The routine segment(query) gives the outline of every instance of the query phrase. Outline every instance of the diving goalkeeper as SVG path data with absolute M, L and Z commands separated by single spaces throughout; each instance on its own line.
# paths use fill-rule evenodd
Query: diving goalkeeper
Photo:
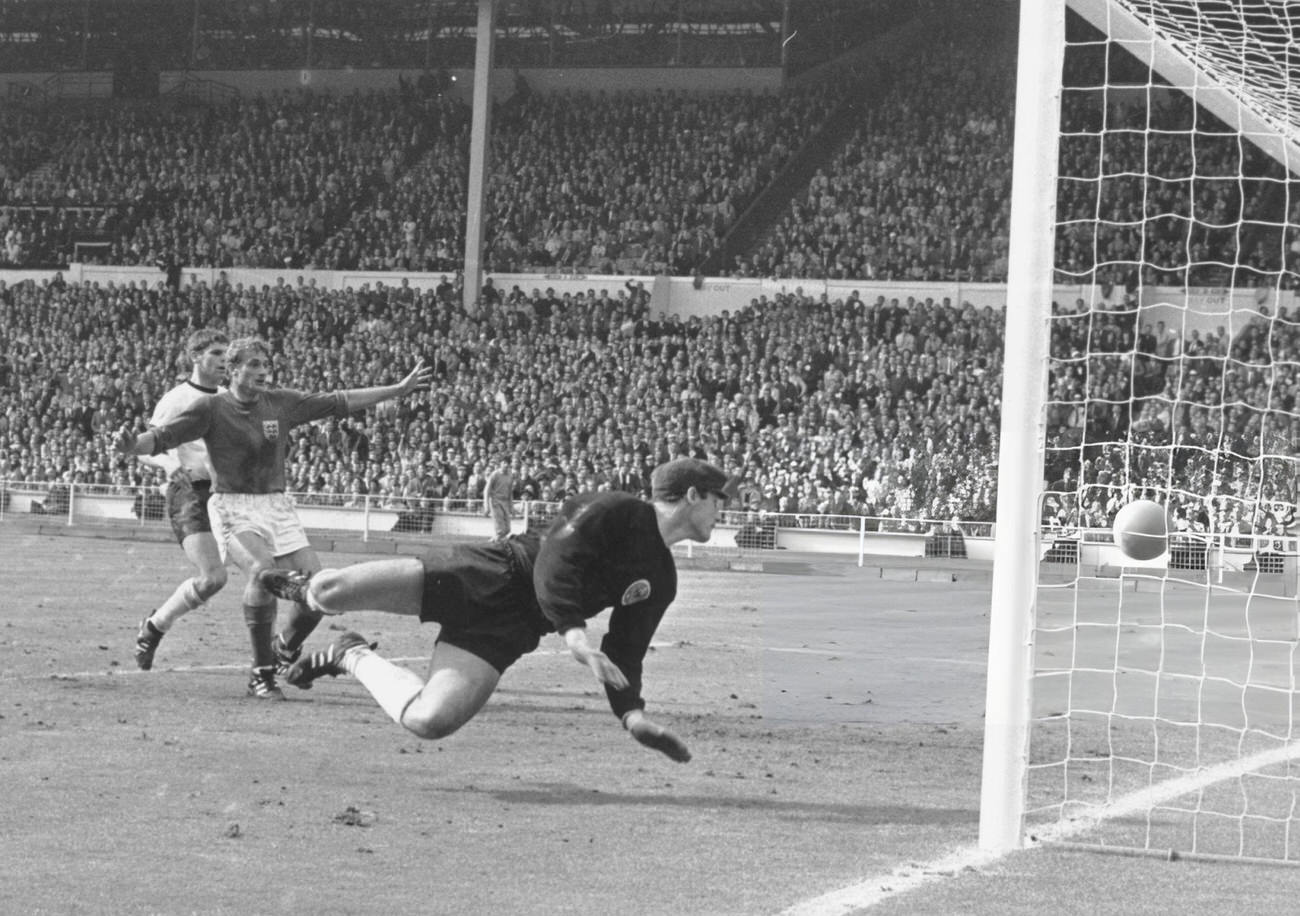
M 505 671 L 522 656 L 536 649 L 544 633 L 560 632 L 570 652 L 604 687 L 612 710 L 636 741 L 682 763 L 691 758 L 684 741 L 646 716 L 641 691 L 642 663 L 655 631 L 676 594 L 677 572 L 670 545 L 685 540 L 708 541 L 726 503 L 734 496 L 739 481 L 709 462 L 681 457 L 657 467 L 652 474 L 650 502 L 621 491 L 586 493 L 570 498 L 542 537 L 533 533 L 432 549 L 425 557 L 375 561 L 314 573 L 268 568 L 258 575 L 261 586 L 279 597 L 299 601 L 326 615 L 377 609 L 441 624 L 427 680 L 377 654 L 362 635 L 347 631 L 324 649 L 302 656 L 286 673 L 288 683 L 307 689 L 316 678 L 347 673 L 357 678 L 392 719 L 420 738 L 439 739 L 460 729 L 485 705 Z M 608 629 L 598 649 L 588 642 L 585 621 L 612 607 Z

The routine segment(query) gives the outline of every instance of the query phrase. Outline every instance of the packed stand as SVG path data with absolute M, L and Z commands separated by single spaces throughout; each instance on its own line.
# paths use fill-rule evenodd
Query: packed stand
M 1016 55 L 1013 41 L 957 16 L 902 64 L 881 76 L 886 88 L 878 102 L 862 110 L 862 123 L 750 251 L 735 255 L 725 272 L 733 276 L 936 281 L 1004 282 L 1007 278 Z M 1295 231 L 1283 236 L 1294 187 L 1282 166 L 1176 90 L 1165 90 L 1149 69 L 1093 33 L 1067 53 L 1058 184 L 1056 262 L 1060 282 L 1136 286 L 1300 286 Z M 1137 104 L 1137 94 L 1103 105 L 1093 87 L 1107 82 L 1135 86 L 1155 82 L 1147 103 Z
M 1066 87 L 1062 109 L 1055 262 L 1060 281 L 1068 283 L 1096 282 L 1133 290 L 1138 286 L 1215 287 L 1296 286 L 1297 275 L 1283 254 L 1288 175 L 1283 167 L 1179 91 L 1164 90 L 1146 67 L 1127 55 L 1105 54 L 1106 45 L 1098 42 L 1067 55 Z M 1089 88 L 1104 81 L 1134 85 L 1156 81 L 1151 93 L 1102 106 Z
M 1055 310 L 1052 326 L 1052 368 L 1048 393 L 1045 521 L 1062 530 L 1108 527 L 1121 506 L 1142 496 L 1169 504 L 1177 530 L 1193 534 L 1294 535 L 1297 505 L 1295 444 L 1300 441 L 1300 414 L 1294 393 L 1299 383 L 1300 323 L 1283 308 L 1274 316 L 1266 309 L 1232 336 L 1225 327 L 1185 330 L 1165 320 L 1143 320 L 1133 298 L 1129 296 L 1114 308 L 1087 308 L 1082 301 Z
M 50 234 L 40 253 L 62 240 L 64 264 L 72 253 L 68 238 L 111 237 L 112 247 L 84 249 L 80 260 L 110 263 L 428 271 L 449 270 L 463 256 L 470 115 L 466 105 L 415 80 L 394 91 L 339 96 L 302 92 L 230 102 L 196 111 L 135 108 L 109 114 L 49 112 L 23 115 L 39 141 L 0 148 L 6 175 L 0 204 L 57 213 L 66 208 L 90 209 L 93 224 Z M 689 273 L 712 252 L 746 206 L 830 116 L 844 95 L 841 88 L 779 93 L 581 93 L 525 96 L 502 106 L 494 131 L 485 258 L 492 271 L 561 268 L 589 273 Z M 35 265 L 36 245 L 19 250 L 19 264 Z
M 200 110 L 127 109 L 108 113 L 42 112 L 37 121 L 49 137 L 41 165 L 5 183 L 3 203 L 18 209 L 96 208 L 112 216 L 99 218 L 95 229 L 113 240 L 94 261 L 128 265 L 173 262 L 191 266 L 307 267 L 339 247 L 347 248 L 348 222 L 353 214 L 371 205 L 413 159 L 462 140 L 462 107 L 446 98 L 410 92 L 361 93 L 343 96 L 302 92 L 226 103 Z M 344 238 L 326 246 L 337 229 Z M 37 154 L 23 151 L 28 163 Z
M 0 364 L 0 472 L 13 481 L 83 483 L 118 489 L 155 481 L 146 465 L 118 460 L 108 444 L 122 424 L 140 424 L 178 374 L 177 345 L 193 327 L 221 326 L 233 336 L 262 333 L 277 350 L 277 383 L 314 390 L 381 384 L 420 357 L 431 361 L 437 382 L 427 394 L 348 419 L 298 428 L 290 467 L 291 485 L 307 501 L 407 509 L 444 500 L 478 500 L 487 471 L 500 458 L 512 467 L 518 499 L 552 503 L 575 491 L 609 486 L 645 493 L 650 467 L 679 454 L 695 455 L 747 474 L 739 512 L 772 524 L 856 528 L 861 515 L 883 530 L 923 531 L 928 520 L 992 521 L 996 508 L 1002 311 L 944 302 L 812 298 L 799 292 L 756 300 L 737 313 L 686 321 L 649 313 L 647 292 L 638 285 L 573 295 L 513 288 L 471 317 L 450 281 L 436 290 L 377 284 L 335 293 L 304 282 L 263 287 L 24 284 L 0 291 L 0 334 L 16 343 Z M 1237 531 L 1286 529 L 1296 502 L 1291 445 L 1300 435 L 1292 398 L 1300 327 L 1286 316 L 1258 321 L 1231 341 L 1222 329 L 1182 336 L 1166 326 L 1138 327 L 1137 308 L 1089 309 L 1076 305 L 1055 309 L 1047 442 L 1050 521 L 1064 527 L 1104 527 L 1121 504 L 1136 495 L 1172 491 L 1187 527 L 1227 524 Z
M 442 67 L 473 68 L 478 3 L 417 0 L 279 0 L 275 2 L 179 4 L 171 0 L 117 0 L 89 3 L 84 0 L 9 0 L 0 3 L 0 67 L 18 72 L 110 69 L 125 49 L 147 49 L 152 66 L 163 69 L 244 70 L 266 69 L 417 68 L 436 62 Z M 781 64 L 780 9 L 743 0 L 712 0 L 708 3 L 665 4 L 657 0 L 568 0 L 563 4 L 509 4 L 498 8 L 495 61 L 504 67 L 649 66 L 721 66 L 772 67 Z M 881 8 L 905 8 L 912 0 L 874 0 L 860 6 L 878 22 Z M 839 10 L 840 21 L 857 19 L 853 10 Z
M 570 93 L 531 97 L 511 121 L 498 123 L 494 138 L 494 176 L 489 189 L 489 236 L 485 255 L 493 270 L 504 272 L 561 266 L 587 273 L 667 273 L 687 276 L 714 250 L 741 213 L 804 143 L 818 131 L 845 97 L 842 87 L 777 93 L 721 92 Z
M 882 77 L 887 86 L 878 102 L 861 110 L 862 123 L 750 252 L 739 255 L 726 272 L 738 276 L 851 279 L 1005 281 L 1010 205 L 1014 45 L 1005 38 L 975 55 L 966 53 L 958 39 L 938 35 Z
M 292 488 L 309 500 L 353 505 L 366 497 L 399 510 L 417 500 L 478 499 L 486 469 L 500 456 L 512 463 L 519 498 L 550 502 L 583 488 L 612 486 L 644 493 L 654 464 L 687 453 L 748 471 L 741 511 L 762 512 L 783 523 L 856 528 L 858 515 L 884 518 L 881 526 L 921 531 L 924 518 L 992 519 L 996 444 L 999 314 L 945 303 L 818 301 L 798 294 L 760 300 L 734 315 L 686 321 L 648 314 L 646 290 L 637 286 L 574 296 L 512 289 L 498 305 L 470 318 L 456 296 L 392 285 L 329 293 L 305 283 L 261 288 L 37 285 L 29 282 L 4 288 L 2 332 L 17 344 L 0 370 L 5 409 L 0 432 L 0 466 L 9 480 L 91 483 L 115 490 L 155 480 L 147 466 L 115 458 L 108 443 L 122 424 L 139 424 L 177 375 L 176 348 L 191 327 L 221 325 L 233 336 L 257 331 L 271 339 L 278 352 L 278 384 L 316 390 L 382 383 L 421 356 L 432 361 L 438 381 L 427 395 L 364 415 L 298 429 L 291 466 Z

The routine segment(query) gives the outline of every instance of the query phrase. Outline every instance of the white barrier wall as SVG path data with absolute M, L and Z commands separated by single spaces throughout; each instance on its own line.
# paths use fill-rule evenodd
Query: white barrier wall
M 628 68 L 498 68 L 493 71 L 492 94 L 498 100 L 511 97 L 516 91 L 516 76 L 523 77 L 532 91 L 543 93 L 572 91 L 597 87 L 605 91 L 735 91 L 774 92 L 781 88 L 784 78 L 780 67 L 664 67 Z M 402 78 L 412 85 L 423 75 L 422 69 L 315 68 L 311 69 L 163 71 L 159 76 L 159 92 L 164 96 L 195 80 L 214 82 L 249 97 L 305 90 L 337 94 L 392 90 Z M 113 89 L 112 73 L 97 71 L 83 71 L 52 74 L 48 72 L 0 73 L 0 93 L 6 96 L 29 86 L 62 98 L 111 98 Z M 451 68 L 445 72 L 455 80 L 450 92 L 469 101 L 474 75 L 472 70 Z
M 606 290 L 614 297 L 630 280 L 654 291 L 656 309 L 685 318 L 735 312 L 766 296 L 799 291 L 816 298 L 824 294 L 833 301 L 855 295 L 869 304 L 882 296 L 889 299 L 943 302 L 1001 309 L 1005 307 L 1006 284 L 975 284 L 952 282 L 909 283 L 889 281 L 808 280 L 744 278 L 707 278 L 697 282 L 685 277 L 527 273 L 491 274 L 495 287 L 507 293 L 516 285 L 526 293 L 551 289 L 559 294 Z M 1183 289 L 1158 287 L 1143 289 L 1141 322 L 1165 321 L 1172 329 L 1212 331 L 1221 326 L 1235 333 L 1266 310 L 1274 315 L 1285 308 L 1294 320 L 1300 301 L 1300 291 L 1265 289 Z M 228 282 L 252 287 L 313 285 L 322 289 L 339 290 L 408 285 L 418 290 L 433 290 L 446 274 L 237 268 L 184 268 L 183 284 Z M 152 287 L 164 281 L 163 272 L 153 267 L 74 264 L 65 271 L 0 271 L 0 281 L 10 284 L 26 280 L 45 281 L 60 273 L 70 282 L 107 284 L 144 283 Z M 1123 307 L 1123 291 L 1092 286 L 1057 285 L 1053 297 L 1063 307 Z
M 431 531 L 407 532 L 399 530 L 399 511 L 374 505 L 363 508 L 324 506 L 302 503 L 296 508 L 308 532 L 350 533 L 363 541 L 397 535 L 411 539 L 442 537 L 492 537 L 492 519 L 470 509 L 434 512 Z M 923 534 L 866 531 L 861 519 L 844 520 L 855 529 L 775 528 L 774 550 L 756 550 L 751 552 L 774 557 L 782 550 L 798 552 L 857 557 L 860 566 L 866 556 L 924 557 L 927 537 Z M 23 489 L 7 489 L 8 501 L 0 515 L 0 519 L 38 515 L 72 525 L 100 525 L 166 528 L 166 523 L 160 520 L 143 521 L 135 515 L 135 497 L 124 495 L 91 495 L 73 489 L 65 504 L 57 505 L 48 492 Z M 705 545 L 683 545 L 686 553 L 701 548 L 739 553 L 735 538 L 741 526 L 721 523 Z M 992 538 L 966 537 L 965 542 L 968 559 L 990 561 L 992 556 Z M 517 534 L 528 529 L 527 507 L 511 523 Z
M 1109 531 L 1092 530 L 1063 539 L 1078 546 L 1078 563 L 1057 564 L 1062 571 L 1072 570 L 1085 577 L 1118 575 L 1119 570 L 1132 574 L 1166 575 L 1191 581 L 1225 582 L 1225 576 L 1255 574 L 1281 588 L 1283 594 L 1294 594 L 1297 583 L 1297 539 L 1263 543 L 1259 548 L 1278 551 L 1280 569 L 1255 570 L 1256 548 L 1232 539 L 1212 539 L 1205 549 L 1206 570 L 1170 569 L 1170 553 L 1141 563 L 1125 557 L 1109 539 Z M 774 528 L 773 548 L 741 550 L 736 545 L 739 524 L 720 524 L 706 545 L 683 544 L 680 549 L 687 554 L 700 550 L 778 559 L 783 552 L 854 557 L 865 566 L 869 557 L 926 558 L 927 534 L 868 530 L 865 518 L 839 517 L 842 528 L 815 527 L 826 518 L 806 515 L 803 524 L 810 526 Z M 308 532 L 353 535 L 362 542 L 377 539 L 488 538 L 493 535 L 491 519 L 465 505 L 434 512 L 430 531 L 404 531 L 399 526 L 400 511 L 382 507 L 377 503 L 360 508 L 298 504 L 298 512 Z M 133 495 L 90 495 L 74 488 L 67 502 L 56 509 L 47 508 L 53 502 L 48 492 L 29 489 L 0 488 L 9 498 L 0 504 L 0 519 L 42 515 L 69 525 L 165 528 L 163 520 L 141 520 L 135 515 Z M 965 559 L 990 564 L 993 557 L 993 537 L 967 535 L 963 540 Z M 520 503 L 511 525 L 517 534 L 528 529 L 527 505 Z M 1044 534 L 1044 550 L 1054 541 L 1051 535 Z M 928 557 L 931 563 L 941 565 L 944 557 Z
M 798 291 L 815 298 L 824 294 L 832 301 L 856 296 L 869 304 L 877 298 L 942 302 L 1003 309 L 1006 301 L 1006 284 L 739 278 L 693 278 L 561 273 L 492 273 L 493 284 L 504 293 L 517 286 L 527 294 L 552 288 L 558 295 L 607 291 L 614 297 L 630 280 L 654 291 L 657 310 L 685 318 L 739 311 L 762 297 Z M 1285 308 L 1293 319 L 1300 304 L 1300 291 L 1268 289 L 1183 289 L 1158 287 L 1143 289 L 1141 321 L 1165 321 L 1172 329 L 1213 331 L 1220 326 L 1235 333 L 1265 310 L 1274 315 Z M 238 268 L 184 268 L 182 284 L 213 284 L 222 281 L 253 287 L 310 285 L 330 290 L 409 286 L 418 290 L 433 290 L 447 274 Z M 25 280 L 46 281 L 61 272 L 68 282 L 107 284 L 143 283 L 152 287 L 164 281 L 163 272 L 153 267 L 73 264 L 66 271 L 0 270 L 0 281 L 11 284 Z M 1063 308 L 1086 307 L 1121 308 L 1124 291 L 1093 286 L 1059 285 L 1054 288 L 1054 298 Z

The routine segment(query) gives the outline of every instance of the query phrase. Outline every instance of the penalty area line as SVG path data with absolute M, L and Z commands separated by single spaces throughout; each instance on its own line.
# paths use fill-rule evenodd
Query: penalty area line
M 220 664 L 177 666 L 159 666 L 147 671 L 132 667 L 123 666 L 75 672 L 51 672 L 27 674 L 0 674 L 0 683 L 22 681 L 65 680 L 84 678 L 158 675 L 162 673 L 201 673 L 248 670 L 248 663 L 236 664 Z M 403 657 L 399 656 L 384 656 L 389 661 L 399 664 L 426 664 L 431 660 L 429 655 Z M 520 659 L 520 663 L 527 663 L 531 656 L 568 655 L 567 648 L 540 648 Z M 666 642 L 651 643 L 655 648 L 666 648 L 674 644 Z
M 136 676 L 156 676 L 169 673 L 214 673 L 230 671 L 248 671 L 249 663 L 181 666 L 160 666 L 150 670 L 124 667 L 76 672 L 64 672 L 10 675 L 0 675 L 0 682 L 66 680 L 97 678 L 112 678 Z M 392 657 L 387 660 L 401 664 L 428 663 L 429 655 L 408 657 Z
M 1124 796 L 1071 819 L 1035 829 L 1032 842 L 1024 847 L 1028 850 L 1068 841 L 1106 821 L 1133 815 L 1225 781 L 1300 758 L 1300 740 L 1283 746 L 1205 768 Z M 1014 850 L 984 850 L 977 847 L 964 847 L 924 864 L 908 863 L 891 871 L 799 903 L 781 912 L 779 916 L 846 916 L 930 884 L 991 865 Z

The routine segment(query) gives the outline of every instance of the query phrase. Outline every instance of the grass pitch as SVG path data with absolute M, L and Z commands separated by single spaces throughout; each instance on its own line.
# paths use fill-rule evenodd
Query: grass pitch
M 682 570 L 678 601 L 665 618 L 644 673 L 649 711 L 688 741 L 695 758 L 684 766 L 640 747 L 621 730 L 598 687 L 553 638 L 509 672 L 483 714 L 445 742 L 422 742 L 395 726 L 352 679 L 324 680 L 278 704 L 244 698 L 247 640 L 239 609 L 240 573 L 208 607 L 183 619 L 162 643 L 153 672 L 136 671 L 131 653 L 137 621 L 188 573 L 181 552 L 171 543 L 61 536 L 9 522 L 0 525 L 0 768 L 7 792 L 0 842 L 0 912 L 65 914 L 502 913 L 774 914 L 849 885 L 898 874 L 976 842 L 988 581 L 918 584 L 829 562 L 782 574 Z M 1286 911 L 1300 889 L 1295 870 L 1157 862 L 1034 850 L 886 899 L 873 913 L 1215 912 Z M 338 621 L 380 641 L 381 651 L 423 672 L 436 630 L 407 618 L 365 612 Z M 326 566 L 360 561 L 361 555 L 324 554 Z M 328 620 L 310 644 L 328 639 Z

